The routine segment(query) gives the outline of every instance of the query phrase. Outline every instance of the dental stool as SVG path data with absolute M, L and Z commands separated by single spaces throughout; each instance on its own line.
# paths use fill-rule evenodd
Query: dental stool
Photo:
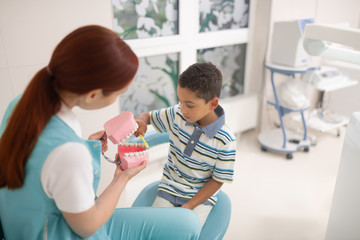
M 216 205 L 212 209 L 201 231 L 200 235 L 199 240 L 221 240 L 227 231 L 230 220 L 231 214 L 231 203 L 230 199 L 226 193 L 220 190 L 217 195 L 218 199 Z M 151 207 L 157 195 L 158 190 L 158 186 L 160 181 L 155 182 L 151 183 L 144 188 L 137 197 L 131 207 Z M 168 133 L 158 133 L 154 131 L 146 132 L 145 139 L 150 147 L 160 144 L 165 143 L 169 141 L 169 137 Z M 141 139 L 134 138 L 129 141 L 141 143 Z

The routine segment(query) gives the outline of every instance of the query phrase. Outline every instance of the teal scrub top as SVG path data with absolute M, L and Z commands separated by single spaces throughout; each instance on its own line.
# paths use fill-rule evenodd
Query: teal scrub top
M 94 192 L 96 192 L 100 178 L 100 161 L 101 145 L 100 141 L 88 140 L 84 140 L 77 136 L 75 132 L 64 122 L 58 116 L 54 115 L 42 132 L 29 159 L 25 167 L 25 171 L 26 175 L 23 187 L 15 190 L 9 190 L 5 188 L 0 189 L 0 215 L 5 235 L 10 239 L 77 239 L 80 237 L 75 234 L 67 224 L 63 216 L 53 200 L 48 197 L 43 190 L 41 183 L 41 171 L 44 163 L 50 153 L 57 147 L 68 142 L 78 142 L 86 145 L 92 156 L 92 160 L 94 179 L 93 184 Z M 105 231 L 102 226 L 90 239 L 109 239 Z

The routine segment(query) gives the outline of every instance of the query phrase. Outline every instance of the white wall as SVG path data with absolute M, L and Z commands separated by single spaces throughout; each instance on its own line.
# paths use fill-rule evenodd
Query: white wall
M 67 34 L 78 27 L 89 24 L 96 24 L 111 28 L 112 26 L 112 14 L 111 1 L 81 0 L 74 1 L 68 0 L 57 1 L 37 0 L 27 1 L 13 0 L 0 0 L 0 117 L 2 118 L 5 109 L 9 101 L 15 96 L 22 93 L 33 75 L 41 68 L 47 65 L 53 50 L 58 42 Z M 112 111 L 117 111 L 118 107 L 114 105 L 90 115 L 86 112 L 80 114 L 80 119 L 83 123 L 85 133 L 89 133 L 100 128 L 103 120 L 107 119 L 107 115 L 111 116 Z M 88 125 L 88 119 L 94 119 L 93 115 L 97 116 L 96 121 Z
M 91 24 L 101 25 L 105 27 L 112 28 L 112 9 L 111 0 L 63 0 L 59 1 L 53 0 L 33 0 L 29 1 L 11 0 L 0 0 L 0 117 L 2 117 L 9 102 L 12 98 L 23 92 L 23 91 L 32 77 L 39 69 L 47 65 L 53 50 L 58 42 L 66 35 L 75 29 L 81 26 Z M 84 137 L 86 137 L 91 133 L 103 129 L 103 123 L 119 112 L 119 103 L 117 102 L 106 108 L 94 111 L 88 111 L 75 109 L 78 118 L 81 123 Z M 102 161 L 103 176 L 101 180 L 101 186 L 110 181 L 113 174 L 113 165 Z M 115 147 L 110 149 L 109 156 L 115 156 Z M 103 187 L 98 190 L 103 191 Z

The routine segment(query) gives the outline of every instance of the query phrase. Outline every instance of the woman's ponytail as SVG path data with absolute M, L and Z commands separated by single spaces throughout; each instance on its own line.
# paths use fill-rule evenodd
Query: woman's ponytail
M 112 30 L 96 25 L 90 25 L 76 29 L 65 37 L 56 47 L 49 62 L 49 66 L 42 69 L 34 76 L 14 110 L 8 121 L 6 129 L 0 139 L 0 188 L 7 186 L 10 189 L 20 188 L 24 184 L 25 175 L 24 171 L 25 165 L 33 150 L 40 134 L 52 116 L 60 110 L 61 104 L 58 92 L 65 91 L 81 95 L 95 89 L 102 89 L 106 93 L 122 89 L 130 83 L 134 77 L 138 68 L 138 58 L 129 46 Z
M 52 116 L 59 111 L 61 106 L 60 99 L 56 91 L 55 81 L 55 77 L 47 66 L 36 74 L 31 81 L 14 109 L 11 115 L 7 120 L 7 124 L 3 134 L 0 139 L 0 188 L 5 187 L 12 189 L 21 188 L 24 182 L 25 174 L 24 170 L 26 163 L 34 148 L 40 134 Z

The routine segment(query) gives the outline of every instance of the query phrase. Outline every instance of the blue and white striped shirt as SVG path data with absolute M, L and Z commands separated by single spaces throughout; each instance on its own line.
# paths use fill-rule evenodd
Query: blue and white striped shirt
M 151 123 L 158 132 L 169 132 L 170 147 L 168 156 L 168 160 L 163 169 L 163 176 L 159 188 L 159 196 L 164 198 L 177 205 L 182 205 L 195 195 L 202 186 L 212 178 L 219 182 L 233 182 L 234 165 L 236 152 L 236 140 L 234 135 L 224 122 L 224 110 L 219 106 L 215 111 L 220 117 L 205 128 L 201 128 L 197 123 L 192 124 L 186 121 L 180 109 L 179 104 L 171 107 L 150 112 L 150 119 Z M 214 205 L 217 199 L 215 194 L 204 203 Z

